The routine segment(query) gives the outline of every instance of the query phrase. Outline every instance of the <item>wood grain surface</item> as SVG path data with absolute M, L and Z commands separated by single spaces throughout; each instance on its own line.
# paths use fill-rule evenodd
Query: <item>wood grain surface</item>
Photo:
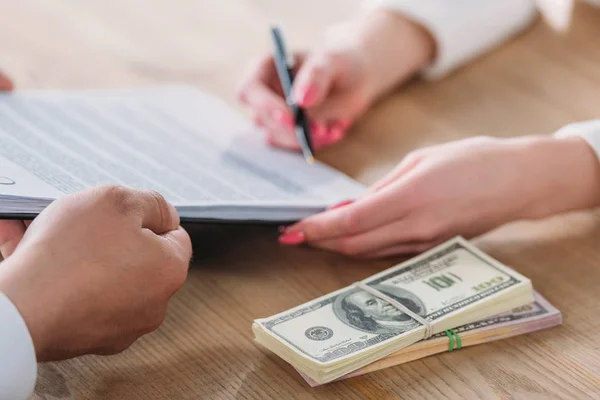
M 173 298 L 165 324 L 156 332 L 146 336 L 121 355 L 109 357 L 87 356 L 72 360 L 40 365 L 35 399 L 444 399 L 563 399 L 600 398 L 600 213 L 580 212 L 540 221 L 514 223 L 475 240 L 477 246 L 532 279 L 537 290 L 564 313 L 564 325 L 558 328 L 428 358 L 311 390 L 290 366 L 253 343 L 250 327 L 254 318 L 268 316 L 334 290 L 393 265 L 398 260 L 358 261 L 306 248 L 280 248 L 274 226 L 187 226 L 194 240 L 195 256 L 185 287 Z M 283 22 L 294 47 L 316 46 L 326 26 L 356 13 L 358 0 L 0 0 L 0 65 L 23 88 L 79 89 L 133 87 L 159 83 L 184 82 L 218 94 L 235 106 L 235 88 L 249 62 L 270 48 L 267 31 L 269 21 Z M 347 141 L 322 154 L 321 159 L 368 185 L 414 148 L 479 134 L 507 137 L 535 133 L 550 133 L 567 122 L 600 117 L 600 10 L 581 5 L 576 8 L 573 30 L 566 36 L 558 36 L 540 22 L 504 46 L 438 83 L 414 81 L 378 104 L 353 129 Z

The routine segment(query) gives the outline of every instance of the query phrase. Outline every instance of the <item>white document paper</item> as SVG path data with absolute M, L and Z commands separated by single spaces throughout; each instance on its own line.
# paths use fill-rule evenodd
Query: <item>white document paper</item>
M 0 95 L 0 215 L 6 217 L 38 213 L 55 198 L 101 184 L 118 184 L 133 188 L 157 190 L 176 205 L 183 219 L 285 221 L 303 218 L 339 201 L 359 196 L 364 190 L 363 186 L 344 175 L 322 164 L 308 165 L 300 155 L 270 148 L 253 126 L 219 99 L 185 86 L 126 91 L 40 92 Z

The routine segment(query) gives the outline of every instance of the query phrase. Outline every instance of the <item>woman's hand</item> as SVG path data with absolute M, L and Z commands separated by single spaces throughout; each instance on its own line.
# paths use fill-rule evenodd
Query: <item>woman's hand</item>
M 365 196 L 352 203 L 338 207 L 307 219 L 286 229 L 279 241 L 284 244 L 299 244 L 305 242 L 313 246 L 354 256 L 371 258 L 424 251 L 456 235 L 472 237 L 514 220 L 528 218 L 539 218 L 570 210 L 588 208 L 600 204 L 600 164 L 594 152 L 584 140 L 577 138 L 557 139 L 546 137 L 533 137 L 514 139 L 496 139 L 480 137 L 450 143 L 418 150 L 408 155 L 395 170 L 372 187 Z
M 341 140 L 352 123 L 365 112 L 378 97 L 419 70 L 432 58 L 434 50 L 433 41 L 425 31 L 407 19 L 389 11 L 377 11 L 360 20 L 333 27 L 328 32 L 323 47 L 310 53 L 295 53 L 299 68 L 294 84 L 293 95 L 296 103 L 307 110 L 311 122 L 313 138 L 316 148 L 323 148 Z M 269 143 L 278 147 L 298 150 L 295 134 L 293 117 L 284 100 L 272 57 L 267 55 L 254 68 L 242 85 L 239 94 L 241 101 L 252 109 L 255 123 L 264 128 Z

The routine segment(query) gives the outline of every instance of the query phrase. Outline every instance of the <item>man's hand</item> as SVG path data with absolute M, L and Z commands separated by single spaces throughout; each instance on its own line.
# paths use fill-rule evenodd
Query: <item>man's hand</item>
M 23 237 L 28 226 L 31 222 L 30 221 L 10 220 L 0 220 L 0 256 L 6 258 L 12 254 Z
M 7 258 L 14 250 L 24 234 L 26 227 L 22 221 L 12 221 L 0 220 L 0 255 Z M 0 71 L 0 92 L 12 91 L 14 87 L 12 81 Z
M 125 350 L 140 336 L 156 329 L 164 319 L 169 299 L 181 286 L 186 278 L 191 254 L 191 243 L 188 235 L 179 225 L 180 221 L 176 210 L 157 193 L 137 191 L 115 186 L 103 186 L 61 198 L 53 203 L 33 221 L 25 233 L 15 252 L 3 262 L 0 271 L 0 290 L 8 296 L 20 311 L 30 331 L 39 361 L 63 359 L 88 353 L 111 354 Z

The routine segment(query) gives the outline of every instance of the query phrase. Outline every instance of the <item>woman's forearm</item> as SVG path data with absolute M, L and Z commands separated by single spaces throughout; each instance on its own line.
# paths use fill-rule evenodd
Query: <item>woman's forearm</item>
M 363 20 L 360 25 L 360 46 L 371 77 L 369 86 L 372 98 L 376 98 L 392 89 L 431 63 L 435 56 L 435 41 L 424 28 L 399 14 L 383 10 L 376 10 Z
M 600 205 L 600 163 L 594 150 L 584 139 L 577 137 L 556 138 L 545 136 L 536 136 L 516 139 L 511 140 L 515 150 L 520 155 L 515 159 L 522 171 L 520 188 L 525 192 L 513 194 L 530 200 L 523 206 L 521 218 L 540 218 L 560 213 L 574 210 L 592 208 Z

